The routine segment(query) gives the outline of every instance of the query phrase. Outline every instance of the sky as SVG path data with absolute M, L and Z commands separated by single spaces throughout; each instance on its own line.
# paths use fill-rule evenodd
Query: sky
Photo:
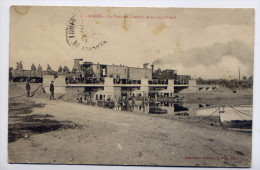
M 41 64 L 45 70 L 48 63 L 56 71 L 60 65 L 66 65 L 71 69 L 73 65 L 73 59 L 77 58 L 81 58 L 85 61 L 104 64 L 119 64 L 131 66 L 142 67 L 143 63 L 155 64 L 155 68 L 178 70 L 178 74 L 187 74 L 195 78 L 201 77 L 206 79 L 211 78 L 238 78 L 238 67 L 242 76 L 249 76 L 253 75 L 254 42 L 254 9 L 233 9 L 173 8 L 144 8 L 68 7 L 43 7 L 13 6 L 10 10 L 11 15 L 10 24 L 10 66 L 15 68 L 18 61 L 23 61 L 24 69 L 30 69 L 32 62 L 36 65 Z

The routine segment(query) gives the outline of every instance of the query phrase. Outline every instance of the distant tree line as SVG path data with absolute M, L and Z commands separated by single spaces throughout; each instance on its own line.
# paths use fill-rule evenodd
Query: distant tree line
M 241 80 L 235 79 L 228 80 L 226 79 L 204 79 L 200 77 L 196 79 L 197 84 L 200 85 L 218 85 L 232 89 L 245 88 L 252 88 L 253 86 L 253 76 L 248 77 L 244 76 L 243 76 Z

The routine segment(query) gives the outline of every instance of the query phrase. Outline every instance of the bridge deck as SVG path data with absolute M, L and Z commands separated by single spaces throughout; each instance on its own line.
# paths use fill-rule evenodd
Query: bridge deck
M 67 84 L 66 87 L 104 87 L 105 85 L 103 84 Z M 106 85 L 106 87 L 141 87 L 141 84 L 113 84 L 115 85 L 108 86 Z M 145 87 L 149 86 L 147 87 L 168 87 L 168 85 L 164 84 L 149 84 Z M 181 84 L 176 85 L 178 84 L 174 85 L 174 87 L 187 87 L 190 85 L 184 84 L 179 85 Z

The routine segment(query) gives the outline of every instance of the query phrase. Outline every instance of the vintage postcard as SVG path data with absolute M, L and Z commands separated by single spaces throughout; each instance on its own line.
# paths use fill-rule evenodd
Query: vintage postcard
M 9 102 L 8 129 L 8 163 L 83 164 L 108 165 L 184 166 L 215 167 L 250 167 L 252 150 L 253 81 L 254 41 L 254 9 L 208 8 L 156 8 L 134 7 L 69 7 L 35 6 L 10 6 L 10 15 Z

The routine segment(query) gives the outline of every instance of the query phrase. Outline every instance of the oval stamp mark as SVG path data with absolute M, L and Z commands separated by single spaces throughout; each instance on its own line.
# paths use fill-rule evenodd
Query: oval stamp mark
M 89 51 L 98 49 L 103 46 L 107 44 L 108 42 L 103 40 L 99 40 L 98 35 L 95 34 L 97 33 L 92 32 L 84 27 L 83 19 L 81 23 L 80 23 L 77 18 L 76 15 L 73 15 L 70 19 L 66 28 L 66 40 L 69 46 L 72 47 L 80 48 L 82 50 L 89 50 Z

